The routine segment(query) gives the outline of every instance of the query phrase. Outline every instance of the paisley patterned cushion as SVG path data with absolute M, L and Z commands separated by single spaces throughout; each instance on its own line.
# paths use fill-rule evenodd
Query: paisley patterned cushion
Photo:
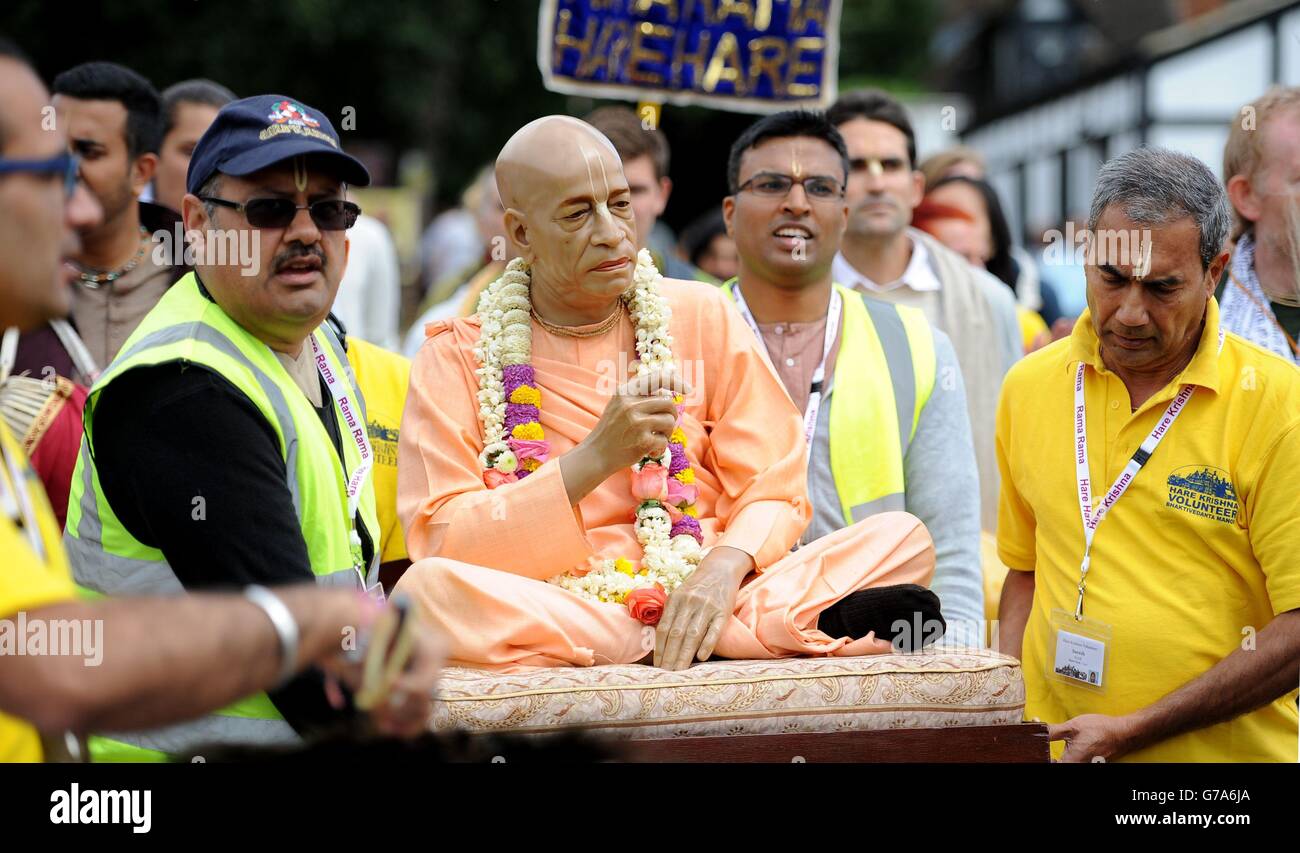
M 506 675 L 461 668 L 445 670 L 434 709 L 433 729 L 546 733 L 577 726 L 606 736 L 631 739 L 1013 724 L 1021 722 L 1026 693 L 1018 660 L 988 650 L 941 649 L 912 654 L 709 662 L 671 673 L 641 665 L 611 665 L 582 668 L 556 668 Z

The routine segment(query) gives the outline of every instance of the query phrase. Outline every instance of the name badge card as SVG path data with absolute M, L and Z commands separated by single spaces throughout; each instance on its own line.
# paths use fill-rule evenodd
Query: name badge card
M 1054 609 L 1051 614 L 1050 653 L 1046 657 L 1046 676 L 1050 680 L 1104 694 L 1106 683 L 1107 649 L 1112 637 L 1111 626 L 1089 618 L 1078 619 L 1072 614 L 1060 609 Z

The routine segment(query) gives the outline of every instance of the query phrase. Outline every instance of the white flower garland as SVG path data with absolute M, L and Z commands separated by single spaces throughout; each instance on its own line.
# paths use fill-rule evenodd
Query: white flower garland
M 477 306 L 482 332 L 474 351 L 479 363 L 479 416 L 484 430 L 484 449 L 478 458 L 483 469 L 515 470 L 505 428 L 506 402 L 502 371 L 509 365 L 531 364 L 531 308 L 528 265 L 520 258 L 510 262 L 505 273 L 484 291 Z M 623 604 L 631 590 L 659 585 L 669 594 L 688 578 L 703 558 L 703 549 L 694 537 L 683 533 L 671 538 L 672 518 L 664 502 L 645 499 L 636 510 L 635 533 L 644 553 L 639 569 L 627 559 L 590 558 L 590 568 L 579 576 L 569 571 L 550 578 L 549 582 L 589 599 Z M 636 259 L 631 296 L 623 296 L 635 325 L 637 359 L 632 365 L 638 377 L 673 365 L 672 338 L 668 330 L 672 310 L 657 288 L 661 278 L 648 250 L 641 249 Z M 644 459 L 633 466 L 634 473 L 650 462 L 658 462 L 667 470 L 672 459 L 667 449 L 661 460 Z
M 505 440 L 504 426 L 506 403 L 502 372 L 507 364 L 527 364 L 531 356 L 531 336 L 529 286 L 530 279 L 527 264 L 521 258 L 510 261 L 505 273 L 482 293 L 478 307 L 482 333 L 473 351 L 481 366 L 476 371 L 479 381 L 479 415 L 484 431 L 484 449 L 480 455 L 480 465 L 487 470 L 499 454 L 511 452 Z

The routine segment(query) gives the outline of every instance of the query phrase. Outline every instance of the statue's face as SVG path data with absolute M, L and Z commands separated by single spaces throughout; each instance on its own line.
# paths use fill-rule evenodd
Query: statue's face
M 575 302 L 604 302 L 630 288 L 637 250 L 636 225 L 630 190 L 618 156 L 606 139 L 576 122 L 555 127 L 529 153 L 527 167 L 513 171 L 509 195 L 518 205 L 507 210 L 506 222 L 509 236 L 519 254 L 530 262 L 534 281 Z

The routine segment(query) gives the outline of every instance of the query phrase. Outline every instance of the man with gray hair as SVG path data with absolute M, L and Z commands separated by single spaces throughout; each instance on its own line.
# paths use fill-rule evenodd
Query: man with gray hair
M 1141 148 L 1107 163 L 1100 172 L 1088 222 L 1096 248 L 1086 266 L 1088 308 L 1069 336 L 1027 357 L 1007 374 L 998 411 L 997 452 L 1002 476 L 997 550 L 1011 570 L 1000 599 L 1000 648 L 1024 659 L 1027 716 L 1048 722 L 1056 756 L 1068 761 L 1296 761 L 1296 674 L 1300 657 L 1300 498 L 1293 475 L 1300 467 L 1300 372 L 1283 359 L 1222 330 L 1214 288 L 1227 262 L 1229 214 L 1223 191 L 1207 167 L 1194 158 L 1159 148 Z

